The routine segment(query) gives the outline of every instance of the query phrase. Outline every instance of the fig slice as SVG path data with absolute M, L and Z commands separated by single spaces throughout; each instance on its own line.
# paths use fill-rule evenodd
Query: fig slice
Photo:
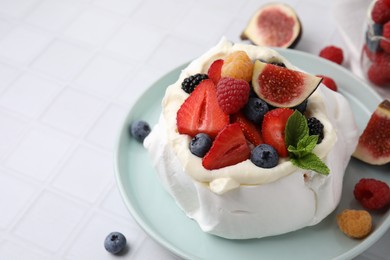
M 294 107 L 300 104 L 308 98 L 317 88 L 321 82 L 322 78 L 302 72 L 266 63 L 256 60 L 254 66 L 252 78 L 252 84 L 254 92 L 262 99 L 269 104 L 276 107 Z
M 251 18 L 241 36 L 241 40 L 250 40 L 254 45 L 264 46 L 286 48 L 292 48 L 299 42 L 302 32 L 301 23 L 294 9 L 288 5 L 281 3 L 271 3 L 261 7 Z
M 359 139 L 359 141 L 353 156 L 358 159 L 369 164 L 376 165 L 383 165 L 390 162 L 390 100 L 383 100 L 378 106 L 371 116 L 364 130 Z

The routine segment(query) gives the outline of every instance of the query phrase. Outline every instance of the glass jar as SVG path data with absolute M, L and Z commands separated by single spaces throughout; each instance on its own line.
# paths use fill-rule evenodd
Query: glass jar
M 373 1 L 368 8 L 364 28 L 364 36 L 365 40 L 361 52 L 361 65 L 363 73 L 370 82 L 380 87 L 390 87 L 390 39 L 383 36 L 384 27 L 389 29 L 384 29 L 390 31 L 390 21 L 382 20 L 374 18 L 377 22 L 374 22 L 372 15 L 372 10 L 380 2 L 376 1 Z M 390 8 L 382 4 L 381 8 L 389 8 L 390 13 Z

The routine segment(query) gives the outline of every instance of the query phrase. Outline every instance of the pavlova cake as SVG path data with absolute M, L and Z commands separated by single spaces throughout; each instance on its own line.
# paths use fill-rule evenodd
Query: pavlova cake
M 357 143 L 358 131 L 349 105 L 344 97 L 321 84 L 321 78 L 302 72 L 274 50 L 258 46 L 232 43 L 223 38 L 217 45 L 200 57 L 191 62 L 181 73 L 177 81 L 168 87 L 163 99 L 160 119 L 144 142 L 163 185 L 187 216 L 195 220 L 203 231 L 229 239 L 241 239 L 258 238 L 286 233 L 319 223 L 336 208 L 340 200 L 344 172 Z

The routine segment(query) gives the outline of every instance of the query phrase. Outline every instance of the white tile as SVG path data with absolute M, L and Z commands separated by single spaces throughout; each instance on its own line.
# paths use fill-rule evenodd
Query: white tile
M 20 113 L 26 116 L 31 117 L 36 117 L 40 115 L 62 88 L 62 86 L 57 83 L 45 78 L 35 75 L 31 73 L 26 73 L 15 81 L 3 94 L 0 98 L 0 105 L 6 108 Z
M 88 223 L 82 231 L 78 235 L 67 255 L 67 259 L 92 259 L 97 260 L 118 259 L 118 256 L 113 255 L 106 251 L 104 247 L 104 240 L 108 234 L 115 231 L 120 232 L 125 236 L 129 247 L 128 252 L 124 256 L 131 259 L 137 249 L 144 240 L 145 236 L 144 232 L 138 227 L 108 216 L 104 216 L 103 214 L 96 214 Z
M 64 157 L 66 153 L 70 148 L 74 141 L 73 139 L 68 136 L 48 128 L 36 127 L 29 132 L 26 136 L 24 136 L 20 143 L 5 161 L 6 166 L 38 180 L 42 181 L 49 177 L 51 174 L 55 174 L 54 169 Z
M 164 33 L 152 26 L 150 26 L 131 20 L 122 27 L 112 38 L 107 45 L 107 49 L 111 51 L 119 53 L 125 55 L 130 58 L 141 61 L 146 61 L 156 49 L 160 43 L 164 36 Z
M 0 1 L 0 13 L 9 16 L 16 18 L 20 18 L 34 6 L 39 0 L 4 0 Z
M 21 137 L 21 133 L 25 130 L 28 125 L 28 122 L 26 121 L 10 115 L 4 111 L 0 109 L 0 144 L 1 142 L 0 149 L 0 157 L 13 148 L 17 143 L 20 139 Z
M 135 66 L 135 64 L 128 63 L 102 55 L 98 55 L 89 63 L 84 71 L 76 78 L 75 83 L 77 87 L 88 91 L 103 97 L 110 97 L 116 94 L 118 90 L 121 86 L 126 77 L 130 76 Z
M 128 14 L 134 11 L 139 5 L 142 1 L 143 0 L 130 0 L 132 1 L 126 0 L 98 0 L 94 1 L 95 6 L 96 5 L 104 8 L 108 10 L 109 10 L 123 14 Z
M 84 93 L 71 89 L 67 89 L 56 98 L 54 103 L 49 107 L 42 117 L 42 122 L 76 135 L 79 135 L 89 127 L 96 119 L 100 113 L 104 103 L 100 100 Z
M 52 186 L 73 196 L 91 203 L 95 202 L 98 197 L 113 180 L 114 175 L 113 170 L 112 154 L 99 151 L 90 146 L 80 145 L 73 153 L 64 165 L 60 172 L 52 183 Z
M 123 108 L 116 105 L 112 105 L 105 111 L 90 131 L 87 136 L 87 140 L 92 143 L 97 144 L 112 151 L 115 149 L 116 144 L 119 133 L 127 111 Z
M 1 244 L 0 245 L 0 254 L 2 258 L 12 260 L 21 260 L 25 259 L 32 260 L 51 260 L 50 256 L 46 254 L 35 248 L 30 247 L 26 247 L 22 245 L 7 241 Z
M 111 35 L 119 25 L 121 20 L 120 21 L 119 17 L 111 13 L 100 9 L 94 9 L 90 8 L 92 9 L 88 9 L 72 22 L 70 26 L 64 31 L 65 36 L 93 45 L 99 45 Z
M 9 31 L 14 27 L 14 24 L 12 24 L 4 20 L 0 20 L 0 39 L 4 38 Z
M 11 81 L 15 79 L 20 73 L 20 71 L 16 68 L 0 63 L 0 93 L 9 85 Z
M 107 195 L 105 199 L 104 199 L 101 207 L 105 210 L 110 213 L 113 213 L 119 216 L 126 218 L 135 223 L 130 213 L 127 208 L 126 208 L 122 198 L 120 196 L 118 187 L 114 184 L 112 188 L 110 191 Z
M 0 219 L 0 229 L 5 229 L 16 219 L 20 216 L 22 210 L 32 203 L 31 199 L 33 195 L 37 192 L 38 188 L 37 186 L 31 183 L 24 181 L 19 178 L 15 177 L 12 172 L 7 170 L 1 169 L 0 174 L 0 206 L 1 210 Z M 16 195 L 18 196 L 13 196 L 12 194 Z
M 87 63 L 91 56 L 91 52 L 88 50 L 73 44 L 63 41 L 57 40 L 50 45 L 40 57 L 33 63 L 33 67 L 51 75 L 58 77 L 64 80 L 70 80 L 74 78 L 82 69 Z
M 15 234 L 51 252 L 56 252 L 69 236 L 81 220 L 85 214 L 86 209 L 70 201 L 51 192 L 45 191 L 37 200 L 31 209 L 25 214 L 23 218 L 14 229 Z
M 80 1 L 64 0 L 44 0 L 30 12 L 25 19 L 28 22 L 35 25 L 49 30 L 56 31 L 63 28 L 66 25 L 81 11 L 85 4 L 78 2 Z
M 43 49 L 49 44 L 52 38 L 46 34 L 39 32 L 32 27 L 27 25 L 21 25 L 10 32 L 2 39 L 0 41 L 0 55 L 6 58 L 23 64 L 27 64 L 31 62 L 34 58 L 38 56 Z

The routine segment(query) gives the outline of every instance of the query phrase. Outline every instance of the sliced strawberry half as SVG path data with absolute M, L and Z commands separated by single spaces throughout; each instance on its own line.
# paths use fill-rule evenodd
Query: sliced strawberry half
M 178 132 L 181 134 L 186 134 L 192 137 L 201 132 L 207 134 L 213 138 L 217 135 L 219 131 L 225 127 L 229 122 L 229 116 L 223 112 L 218 103 L 215 85 L 212 80 L 208 79 L 201 82 L 184 102 L 179 109 L 177 113 L 177 122 Z
M 220 59 L 216 60 L 210 65 L 210 66 L 208 70 L 208 77 L 215 83 L 213 84 L 217 84 L 221 77 L 221 73 L 222 67 L 224 63 L 224 60 Z
M 247 140 L 256 146 L 263 143 L 263 141 L 260 133 L 261 129 L 260 129 L 252 122 L 247 119 L 243 113 L 239 112 L 231 116 L 231 122 L 235 122 L 239 124 Z
M 239 124 L 238 123 L 234 123 L 228 125 L 218 134 L 213 143 L 212 146 L 206 155 L 202 158 L 202 166 L 209 170 L 217 169 L 236 164 L 245 160 L 250 157 L 250 149 L 247 143 L 244 135 Z
M 270 145 L 274 147 L 280 157 L 287 157 L 288 153 L 285 141 L 285 129 L 287 122 L 288 118 L 293 114 L 294 110 L 287 108 L 278 108 L 268 112 L 265 114 L 262 126 L 262 136 L 265 143 Z

